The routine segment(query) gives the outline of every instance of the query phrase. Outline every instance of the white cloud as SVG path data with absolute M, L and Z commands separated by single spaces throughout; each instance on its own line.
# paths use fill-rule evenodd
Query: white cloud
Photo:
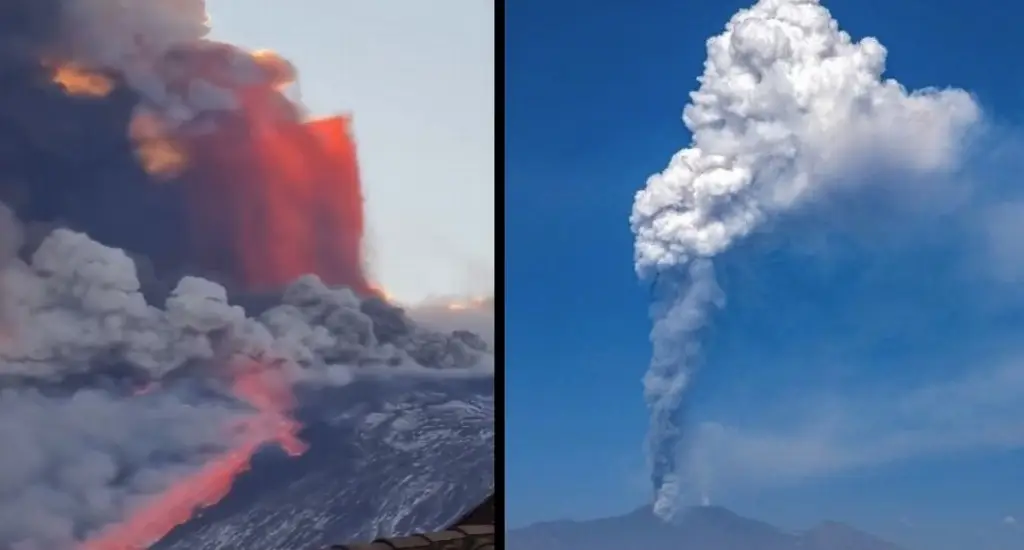
M 1019 240 L 1024 231 L 1024 201 L 1014 201 L 993 205 L 983 212 L 982 220 L 984 235 L 984 241 L 987 264 L 991 267 L 992 274 L 1004 282 L 1017 282 L 1024 278 L 1024 249 Z
M 765 486 L 791 483 L 811 478 L 908 459 L 958 452 L 1024 447 L 1024 425 L 1019 421 L 1024 414 L 1024 356 L 989 368 L 978 369 L 956 380 L 939 382 L 900 393 L 823 398 L 798 404 L 800 421 L 785 426 L 757 427 L 703 423 L 696 432 L 689 466 L 694 479 L 706 488 L 723 489 L 740 486 Z

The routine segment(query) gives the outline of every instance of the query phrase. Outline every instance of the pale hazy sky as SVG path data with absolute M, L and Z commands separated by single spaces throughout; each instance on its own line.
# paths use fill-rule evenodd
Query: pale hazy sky
M 373 274 L 393 294 L 403 300 L 419 300 L 429 296 L 486 292 L 493 287 L 494 225 L 494 4 L 487 0 L 255 0 L 207 0 L 213 23 L 213 38 L 253 48 L 269 48 L 279 52 L 299 67 L 302 100 L 317 115 L 352 112 L 358 144 L 369 225 L 367 246 Z

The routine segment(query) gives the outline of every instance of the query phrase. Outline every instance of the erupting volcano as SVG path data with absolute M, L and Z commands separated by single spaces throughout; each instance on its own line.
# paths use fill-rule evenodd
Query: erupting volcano
M 4 22 L 35 46 L 29 55 L 6 68 L 21 76 L 0 98 L 23 112 L 0 113 L 13 128 L 11 150 L 33 160 L 46 148 L 48 166 L 24 166 L 27 162 L 11 161 L 0 187 L 0 198 L 13 205 L 23 220 L 65 223 L 148 259 L 160 277 L 200 272 L 240 291 L 272 293 L 300 275 L 314 273 L 328 283 L 347 286 L 363 294 L 373 292 L 362 267 L 363 201 L 351 121 L 346 115 L 310 120 L 301 104 L 291 98 L 297 74 L 290 62 L 267 50 L 251 51 L 207 38 L 210 28 L 202 0 L 119 3 L 106 0 L 50 0 L 33 5 L 17 1 L 20 19 Z M 54 172 L 65 172 L 79 180 L 72 188 L 56 188 Z M 42 104 L 28 110 L 27 92 L 42 96 L 31 100 Z M 64 136 L 64 143 L 47 135 L 51 128 Z M 131 177 L 128 159 L 140 173 Z M 120 174 L 110 172 L 120 162 Z
M 0 207 L 0 270 L 0 383 L 16 389 L 0 393 L 2 418 L 18 418 L 18 425 L 0 425 L 0 435 L 41 462 L 0 483 L 0 509 L 0 546 L 52 550 L 140 550 L 150 547 L 198 511 L 222 501 L 259 449 L 272 444 L 294 457 L 305 452 L 294 391 L 301 384 L 341 387 L 357 377 L 353 368 L 400 367 L 423 374 L 456 367 L 493 375 L 487 347 L 469 332 L 436 333 L 420 329 L 367 280 L 362 262 L 363 200 L 350 118 L 338 116 L 312 121 L 292 95 L 295 67 L 276 54 L 212 41 L 204 1 L 21 0 L 3 3 L 0 14 L 0 200 L 15 212 Z M 255 318 L 228 302 L 228 295 L 251 300 L 267 296 L 284 300 Z M 166 297 L 163 310 L 148 304 Z
M 284 90 L 293 83 L 294 69 L 285 61 L 268 51 L 249 52 L 224 43 L 202 40 L 177 46 L 159 55 L 151 65 L 169 93 L 191 99 L 198 93 L 219 98 L 214 108 L 182 111 L 142 102 L 134 110 L 128 131 L 141 167 L 157 181 L 177 179 L 173 184 L 181 186 L 186 212 L 188 263 L 205 272 L 213 273 L 250 291 L 275 291 L 302 274 L 315 273 L 329 283 L 348 286 L 364 294 L 371 291 L 362 271 L 363 201 L 350 119 L 341 117 L 304 121 L 301 107 L 287 98 Z M 52 81 L 70 94 L 95 98 L 110 95 L 115 87 L 114 77 L 67 62 L 53 67 Z M 140 52 L 149 52 L 144 36 L 135 37 Z
M 316 273 L 329 283 L 349 286 L 364 294 L 370 290 L 362 271 L 361 246 L 363 231 L 362 201 L 353 143 L 349 135 L 349 121 L 340 117 L 307 123 L 275 123 L 250 135 L 247 124 L 236 130 L 222 130 L 211 136 L 197 136 L 193 142 L 198 175 L 186 185 L 191 217 L 189 225 L 199 265 L 230 275 L 251 290 L 276 290 L 303 273 Z M 249 136 L 249 141 L 232 139 L 235 133 Z
M 315 273 L 329 283 L 348 286 L 364 293 L 370 290 L 362 271 L 363 201 L 349 119 L 340 117 L 303 122 L 300 109 L 282 93 L 295 76 L 289 64 L 270 52 L 246 52 L 225 44 L 203 42 L 167 52 L 163 61 L 167 75 L 181 75 L 172 88 L 184 95 L 187 91 L 212 86 L 229 94 L 233 109 L 201 114 L 183 125 L 172 139 L 181 141 L 192 172 L 183 182 L 189 216 L 190 247 L 199 266 L 217 273 L 224 273 L 250 290 L 276 290 L 302 274 Z
M 286 97 L 286 88 L 295 82 L 295 69 L 272 51 L 253 51 L 195 36 L 151 35 L 141 26 L 126 42 L 106 41 L 105 47 L 116 46 L 122 55 L 104 58 L 73 48 L 63 61 L 47 60 L 52 69 L 52 81 L 70 95 L 97 99 L 111 95 L 117 86 L 128 85 L 139 95 L 127 130 L 140 166 L 153 180 L 147 184 L 179 186 L 176 198 L 184 202 L 184 265 L 248 291 L 274 292 L 303 274 L 315 274 L 328 284 L 346 286 L 365 296 L 372 291 L 362 272 L 363 201 L 350 120 L 342 117 L 305 121 L 302 107 Z M 265 443 L 276 442 L 294 456 L 306 449 L 296 436 L 299 426 L 287 415 L 292 401 L 290 386 L 268 370 L 232 370 L 232 393 L 256 411 L 231 427 L 238 438 L 236 444 L 82 546 L 82 550 L 129 550 L 148 547 L 191 516 L 196 508 L 216 503 L 228 493 L 235 477 L 247 468 L 251 456 Z M 82 12 L 99 19 L 70 20 L 71 25 L 92 23 L 106 30 L 124 25 L 132 15 L 164 16 L 168 13 L 120 6 L 115 12 Z M 182 21 L 146 21 L 163 31 Z M 194 29 L 204 29 L 206 20 L 197 20 Z M 71 3 L 89 10 L 87 2 Z
M 199 470 L 178 481 L 164 492 L 134 512 L 122 522 L 109 527 L 81 546 L 79 550 L 137 550 L 147 548 L 158 541 L 174 528 L 188 521 L 197 509 L 215 504 L 228 494 L 236 477 L 248 468 L 250 459 L 264 443 L 273 442 L 279 445 L 292 457 L 304 453 L 307 445 L 297 438 L 300 425 L 286 414 L 293 405 L 293 399 L 288 382 L 272 370 L 252 362 L 245 362 L 233 370 L 232 392 L 254 408 L 255 413 L 240 420 L 235 428 L 239 438 L 237 444 L 202 466 Z

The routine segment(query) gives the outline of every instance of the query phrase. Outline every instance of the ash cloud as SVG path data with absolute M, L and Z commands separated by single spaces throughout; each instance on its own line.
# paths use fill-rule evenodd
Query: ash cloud
M 982 126 L 982 111 L 971 95 L 960 89 L 928 89 L 909 91 L 895 80 L 883 76 L 887 51 L 874 37 L 854 41 L 816 0 L 763 0 L 733 16 L 723 33 L 707 41 L 708 55 L 698 90 L 692 93 L 682 117 L 692 136 L 691 144 L 674 155 L 667 168 L 649 178 L 645 188 L 636 194 L 630 221 L 635 237 L 635 269 L 642 279 L 654 282 L 652 360 L 644 381 L 645 397 L 652 416 L 647 440 L 656 513 L 670 519 L 690 490 L 685 469 L 685 407 L 687 391 L 699 363 L 699 338 L 711 312 L 725 303 L 715 280 L 713 260 L 751 234 L 814 203 L 843 194 L 870 190 L 899 196 L 902 187 L 929 190 L 928 183 L 958 171 L 966 143 Z
M 0 434 L 7 450 L 0 453 L 0 542 L 6 547 L 24 550 L 71 549 L 91 531 L 119 520 L 136 507 L 229 448 L 231 442 L 221 427 L 243 417 L 243 412 L 223 405 L 195 403 L 173 393 L 137 398 L 113 395 L 99 390 L 80 390 L 59 399 L 33 390 L 0 390 Z
M 487 343 L 477 335 L 464 331 L 441 333 L 420 327 L 401 309 L 377 298 L 360 298 L 348 288 L 329 288 L 313 275 L 301 277 L 284 291 L 281 303 L 251 318 L 242 307 L 229 303 L 226 289 L 216 283 L 196 277 L 183 278 L 169 295 L 163 310 L 146 303 L 133 261 L 122 251 L 101 244 L 80 233 L 58 228 L 43 241 L 28 264 L 16 260 L 3 272 L 3 292 L 10 303 L 13 333 L 0 350 L 5 365 L 1 373 L 41 379 L 59 379 L 93 367 L 96 360 L 125 364 L 146 381 L 160 380 L 185 367 L 236 355 L 284 364 L 303 377 L 329 366 L 478 368 L 490 353 Z
M 155 115 L 166 133 L 193 122 L 193 133 L 216 125 L 211 116 L 226 118 L 237 114 L 229 96 L 231 85 L 241 86 L 272 74 L 284 81 L 294 77 L 294 67 L 269 51 L 255 56 L 234 46 L 208 41 L 209 23 L 203 0 L 127 2 L 103 0 L 15 0 L 0 6 L 0 200 L 14 209 L 33 235 L 49 233 L 34 226 L 71 228 L 104 243 L 122 249 L 149 266 L 143 284 L 157 294 L 166 292 L 186 273 L 214 279 L 232 289 L 245 287 L 234 272 L 239 266 L 209 266 L 190 234 L 190 204 L 184 184 L 197 179 L 195 173 L 149 174 L 140 161 L 130 127 L 140 112 Z M 56 64 L 71 63 L 109 79 L 110 93 L 98 96 L 72 94 L 54 79 Z M 231 82 L 218 86 L 206 81 L 218 75 L 190 74 L 203 58 L 219 57 Z M 302 106 L 281 104 L 281 116 L 300 117 Z
M 4 2 L 0 13 L 0 197 L 25 223 L 31 246 L 48 233 L 45 227 L 62 226 L 84 231 L 101 241 L 148 257 L 156 270 L 170 279 L 180 276 L 189 263 L 184 235 L 184 205 L 178 185 L 159 185 L 140 166 L 129 139 L 129 125 L 141 96 L 116 75 L 111 75 L 113 91 L 102 97 L 80 97 L 69 94 L 53 81 L 53 69 L 42 61 L 65 53 L 66 6 L 78 4 L 64 0 Z
M 438 332 L 421 327 L 400 309 L 378 299 L 359 299 L 351 290 L 327 288 L 314 275 L 301 278 L 286 290 L 280 303 L 253 317 L 228 301 L 227 291 L 217 283 L 190 276 L 180 281 L 160 309 L 145 302 L 134 264 L 123 251 L 105 246 L 80 233 L 58 228 L 45 238 L 27 263 L 8 254 L 0 289 L 8 311 L 8 329 L 0 343 L 0 419 L 0 435 L 8 445 L 0 457 L 0 543 L 27 550 L 69 548 L 102 527 L 116 521 L 235 443 L 228 428 L 251 412 L 224 389 L 232 362 L 250 358 L 286 374 L 292 384 L 310 386 L 343 385 L 361 377 L 491 377 L 494 359 L 484 339 L 469 332 Z M 18 227 L 9 214 L 0 221 Z
M 481 337 L 492 348 L 494 344 L 495 330 L 495 298 L 492 292 L 481 298 L 469 298 L 453 297 L 444 299 L 430 300 L 426 302 L 408 307 L 408 312 L 411 318 L 423 325 L 442 332 L 449 332 L 459 330 L 471 332 Z

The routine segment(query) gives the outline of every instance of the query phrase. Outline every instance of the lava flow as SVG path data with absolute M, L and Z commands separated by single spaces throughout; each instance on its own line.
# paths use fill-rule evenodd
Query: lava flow
M 192 218 L 188 224 L 201 265 L 229 275 L 250 290 L 275 290 L 304 273 L 316 273 L 328 284 L 345 285 L 364 295 L 371 290 L 362 273 L 361 244 L 363 230 L 362 199 L 347 119 L 338 117 L 305 123 L 281 122 L 258 126 L 263 121 L 248 119 L 241 125 L 221 124 L 215 133 L 194 136 L 192 162 L 198 174 L 183 183 Z
M 361 294 L 370 292 L 362 266 L 363 199 L 349 119 L 341 117 L 304 121 L 301 108 L 288 99 L 283 90 L 295 80 L 294 67 L 269 51 L 245 52 L 226 44 L 206 41 L 189 48 L 180 48 L 167 54 L 161 66 L 173 88 L 188 90 L 200 82 L 229 94 L 233 109 L 211 113 L 185 127 L 178 137 L 186 145 L 192 173 L 182 183 L 189 208 L 192 244 L 202 266 L 226 274 L 249 290 L 276 290 L 302 274 L 315 273 L 328 284 L 349 286 Z M 242 55 L 252 66 L 240 72 L 237 59 Z
M 79 546 L 78 550 L 144 550 L 157 542 L 176 527 L 188 521 L 197 510 L 217 503 L 229 493 L 236 478 L 249 468 L 252 456 L 264 445 L 275 442 L 292 457 L 304 453 L 308 446 L 297 437 L 301 425 L 290 417 L 288 412 L 294 405 L 290 387 L 279 372 L 255 363 L 246 362 L 233 371 L 232 393 L 254 409 L 254 413 L 232 427 L 239 442 L 233 448 L 206 464 L 197 471 L 176 483 L 137 509 L 126 519 L 101 531 L 98 535 Z
M 70 106 L 127 135 L 108 140 L 81 139 L 85 146 L 97 141 L 97 155 L 114 155 L 110 151 L 129 143 L 128 166 L 110 172 L 133 174 L 130 186 L 125 178 L 96 177 L 96 188 L 134 207 L 101 208 L 78 198 L 47 202 L 51 194 L 35 193 L 28 210 L 56 218 L 66 210 L 85 221 L 78 223 L 99 239 L 123 239 L 124 247 L 176 272 L 210 276 L 234 290 L 275 292 L 302 275 L 315 274 L 331 286 L 346 286 L 363 295 L 385 295 L 370 284 L 364 273 L 362 246 L 364 230 L 363 199 L 351 122 L 347 116 L 308 121 L 301 105 L 286 94 L 296 78 L 294 66 L 271 51 L 251 51 L 207 39 L 208 23 L 202 1 L 194 0 L 187 9 L 178 1 L 166 9 L 151 9 L 159 2 L 95 4 L 75 2 L 61 31 L 70 35 L 54 51 L 69 55 L 64 60 L 37 59 L 63 93 L 76 99 Z M 149 547 L 201 509 L 221 501 L 260 447 L 274 442 L 292 455 L 304 453 L 305 445 L 297 436 L 301 426 L 291 416 L 293 392 L 283 373 L 270 366 L 250 364 L 229 368 L 231 393 L 254 411 L 228 429 L 233 447 L 133 510 L 119 523 L 108 526 L 80 545 L 78 550 L 139 550 Z M 107 214 L 133 222 L 119 225 L 103 219 Z M 101 156 L 94 166 L 107 166 L 108 157 Z M 157 386 L 139 392 L 160 391 Z

